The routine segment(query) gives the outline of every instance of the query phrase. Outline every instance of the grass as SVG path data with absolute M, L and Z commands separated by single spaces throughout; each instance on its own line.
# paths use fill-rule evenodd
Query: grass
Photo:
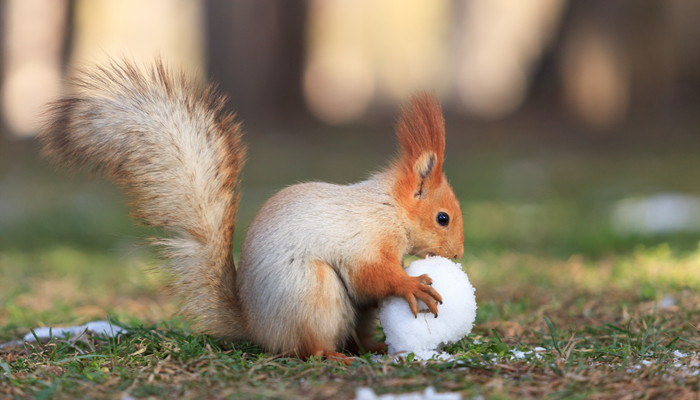
M 356 387 L 369 386 L 378 394 L 420 391 L 431 385 L 439 391 L 461 392 L 466 399 L 567 398 L 697 398 L 700 393 L 700 237 L 693 232 L 664 235 L 622 234 L 609 225 L 609 211 L 619 199 L 666 191 L 700 195 L 700 183 L 682 174 L 700 169 L 700 159 L 689 157 L 690 145 L 677 149 L 653 147 L 614 152 L 522 149 L 489 145 L 492 150 L 450 155 L 447 172 L 464 206 L 468 253 L 462 261 L 476 291 L 478 308 L 476 325 L 469 336 L 446 348 L 453 360 L 420 362 L 361 356 L 349 367 L 330 361 L 277 358 L 248 343 L 231 343 L 192 333 L 186 321 L 176 318 L 176 302 L 164 294 L 154 255 L 141 245 L 141 238 L 153 232 L 130 224 L 117 190 L 100 181 L 50 172 L 36 159 L 35 150 L 22 144 L 0 145 L 0 277 L 0 342 L 14 341 L 38 326 L 78 324 L 107 317 L 130 332 L 113 339 L 97 337 L 67 338 L 0 348 L 0 398 L 166 398 L 354 398 Z M 324 140 L 302 151 L 324 155 L 319 161 L 302 163 L 299 170 L 286 169 L 275 181 L 263 172 L 277 169 L 261 161 L 261 143 L 253 142 L 235 248 L 240 248 L 241 235 L 260 201 L 283 184 L 311 177 L 335 181 L 359 180 L 369 166 L 380 164 L 380 153 L 363 153 L 359 162 L 330 153 Z M 304 158 L 301 149 L 284 145 L 285 151 L 273 158 L 282 165 Z M 328 164 L 341 170 L 331 177 Z
M 675 291 L 676 304 L 659 310 L 656 301 L 634 292 L 578 292 L 553 296 L 549 291 L 538 291 L 525 298 L 482 300 L 476 328 L 470 336 L 446 349 L 456 357 L 452 361 L 394 362 L 387 358 L 375 361 L 363 355 L 351 367 L 328 361 L 275 358 L 248 344 L 230 344 L 192 333 L 179 321 L 142 325 L 135 321 L 113 321 L 128 328 L 130 333 L 117 338 L 61 339 L 1 351 L 3 373 L 0 379 L 0 394 L 22 397 L 39 398 L 52 394 L 59 398 L 116 396 L 127 392 L 132 396 L 184 397 L 305 398 L 352 398 L 356 387 L 371 386 L 380 394 L 422 390 L 427 386 L 434 386 L 440 391 L 459 391 L 472 396 L 482 395 L 486 398 L 665 398 L 694 398 L 698 393 L 700 382 L 699 327 L 692 324 L 700 320 L 700 296 L 696 289 Z

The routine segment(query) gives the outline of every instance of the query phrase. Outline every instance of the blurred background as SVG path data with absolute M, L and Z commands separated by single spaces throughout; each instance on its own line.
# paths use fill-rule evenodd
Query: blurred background
M 484 288 L 518 276 L 525 282 L 539 282 L 537 272 L 572 276 L 573 283 L 590 287 L 654 282 L 645 288 L 653 298 L 656 282 L 700 287 L 700 4 L 694 0 L 635 1 L 497 0 L 436 1 L 432 0 L 239 0 L 6 0 L 1 3 L 0 100 L 0 268 L 6 282 L 0 299 L 19 321 L 23 294 L 40 286 L 42 277 L 53 277 L 45 292 L 81 267 L 86 280 L 65 285 L 83 290 L 103 275 L 105 290 L 130 292 L 118 283 L 128 274 L 137 293 L 152 293 L 140 270 L 152 255 L 138 245 L 149 230 L 131 226 L 121 193 L 109 183 L 84 175 L 72 175 L 41 160 L 34 137 L 41 124 L 41 109 L 65 89 L 61 82 L 74 71 L 113 58 L 129 58 L 147 66 L 155 56 L 200 78 L 216 81 L 230 98 L 230 106 L 244 122 L 251 153 L 244 174 L 242 202 L 234 248 L 238 251 L 246 226 L 264 200 L 281 187 L 307 179 L 350 183 L 383 166 L 396 149 L 391 129 L 400 103 L 417 90 L 434 91 L 444 106 L 448 136 L 445 168 L 465 211 L 466 247 L 465 264 Z
M 602 134 L 634 119 L 658 120 L 665 124 L 694 112 L 700 100 L 699 4 L 691 0 L 651 1 L 640 3 L 632 0 L 571 2 L 566 0 L 488 1 L 339 1 L 232 1 L 156 0 L 145 3 L 134 0 L 5 0 L 2 9 L 2 116 L 9 135 L 32 136 L 38 127 L 38 109 L 61 91 L 61 76 L 77 67 L 88 66 L 106 59 L 128 57 L 147 64 L 157 55 L 177 67 L 218 82 L 231 97 L 231 105 L 245 121 L 273 122 L 281 127 L 308 117 L 335 126 L 383 120 L 394 112 L 394 105 L 419 89 L 436 92 L 455 121 L 499 121 L 526 116 L 568 123 L 586 134 Z

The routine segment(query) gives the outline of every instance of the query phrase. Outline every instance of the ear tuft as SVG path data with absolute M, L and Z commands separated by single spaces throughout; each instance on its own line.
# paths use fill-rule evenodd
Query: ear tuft
M 444 154 L 445 140 L 445 132 L 444 121 L 440 105 L 435 96 L 426 93 L 422 93 L 412 97 L 408 104 L 402 108 L 401 116 L 396 125 L 396 132 L 402 153 L 398 162 L 415 169 L 424 179 L 430 173 L 441 175 Z M 429 158 L 431 166 L 425 175 L 419 173 L 418 166 L 427 167 Z
M 444 121 L 440 105 L 434 95 L 422 93 L 412 97 L 408 103 L 402 109 L 401 115 L 396 125 L 396 133 L 400 146 L 400 157 L 393 163 L 400 170 L 400 187 L 408 189 L 410 187 L 415 197 L 424 198 L 426 189 L 430 189 L 441 182 L 445 142 L 445 132 Z

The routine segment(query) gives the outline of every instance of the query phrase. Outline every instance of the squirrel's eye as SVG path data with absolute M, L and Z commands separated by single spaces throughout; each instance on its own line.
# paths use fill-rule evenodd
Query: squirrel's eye
M 449 222 L 449 216 L 447 213 L 440 211 L 442 212 L 438 212 L 436 219 L 437 223 L 442 226 L 448 226 Z

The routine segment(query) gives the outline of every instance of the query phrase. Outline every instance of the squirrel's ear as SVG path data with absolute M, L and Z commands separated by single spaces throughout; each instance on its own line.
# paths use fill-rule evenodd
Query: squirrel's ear
M 442 178 L 442 167 L 444 155 L 445 135 L 444 120 L 440 106 L 435 96 L 427 94 L 420 94 L 411 98 L 410 102 L 402 108 L 401 116 L 396 126 L 396 133 L 399 141 L 401 152 L 399 159 L 394 163 L 400 167 L 402 174 L 403 188 L 407 185 L 413 186 L 414 196 L 421 198 L 425 196 L 425 191 L 439 184 Z

